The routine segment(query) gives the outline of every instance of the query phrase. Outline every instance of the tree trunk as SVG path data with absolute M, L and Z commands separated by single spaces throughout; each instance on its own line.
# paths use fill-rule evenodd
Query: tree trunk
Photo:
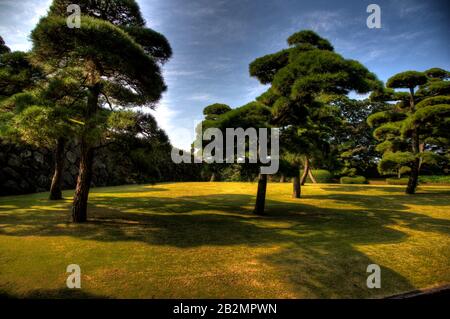
M 258 215 L 263 215 L 264 213 L 266 195 L 267 181 L 267 175 L 265 174 L 260 174 L 259 176 L 257 193 L 255 206 L 254 213 Z
M 417 185 L 418 185 L 419 169 L 419 159 L 416 159 L 413 164 L 411 168 L 411 171 L 406 190 L 406 194 L 415 194 Z
M 282 183 L 285 183 L 285 176 L 283 173 L 280 177 L 280 181 L 278 182 Z
M 65 142 L 65 138 L 59 138 L 57 141 L 55 150 L 54 154 L 55 160 L 54 172 L 50 189 L 50 193 L 49 200 L 62 200 L 62 177 L 64 166 Z
M 420 159 L 416 158 L 412 165 L 407 187 L 406 190 L 406 194 L 415 194 L 418 181 L 419 174 L 420 168 Z M 419 154 L 420 148 L 419 134 L 416 128 L 414 128 L 411 136 L 412 150 L 413 154 L 417 156 Z M 410 88 L 410 108 L 412 113 L 414 113 L 415 109 L 414 92 L 414 88 Z
M 72 214 L 72 218 L 73 222 L 78 223 L 87 222 L 87 205 L 91 181 L 92 179 L 93 150 L 84 139 L 80 146 L 81 150 L 79 171 L 75 193 L 73 200 Z
M 407 187 L 406 190 L 406 194 L 415 194 L 417 185 L 418 185 L 418 180 L 420 168 L 420 159 L 416 158 L 412 165 Z M 418 155 L 419 151 L 419 144 L 418 133 L 416 129 L 414 129 L 412 133 L 412 146 L 413 154 Z
M 85 222 L 87 219 L 87 205 L 91 181 L 92 179 L 92 168 L 94 156 L 94 148 L 88 140 L 87 134 L 89 134 L 94 127 L 95 129 L 95 123 L 89 122 L 98 110 L 98 100 L 100 92 L 100 85 L 97 84 L 89 88 L 89 94 L 87 104 L 86 121 L 85 130 L 82 135 L 80 145 L 80 162 L 79 171 L 76 188 L 73 200 L 72 217 L 73 222 L 78 223 Z
M 293 179 L 293 193 L 292 197 L 295 198 L 300 198 L 301 196 L 301 185 L 299 176 L 295 176 Z
M 300 182 L 301 185 L 304 185 L 306 181 L 307 175 L 308 177 L 309 167 L 309 161 L 307 157 L 305 157 L 303 174 L 302 174 Z
M 401 172 L 399 168 L 397 175 L 398 175 L 398 179 L 402 178 L 401 177 Z
M 308 175 L 313 183 L 316 184 L 317 184 L 317 182 L 315 178 L 312 173 L 312 171 L 310 168 L 308 171 Z
M 216 173 L 213 172 L 210 179 L 210 182 L 212 182 L 216 181 Z

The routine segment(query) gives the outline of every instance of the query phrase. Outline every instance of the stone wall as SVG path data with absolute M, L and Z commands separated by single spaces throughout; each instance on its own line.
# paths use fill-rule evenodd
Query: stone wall
M 23 194 L 48 191 L 50 187 L 54 164 L 53 153 L 46 149 L 40 149 L 27 146 L 19 146 L 0 142 L 0 196 L 7 195 Z M 101 186 L 127 184 L 135 183 L 130 172 L 130 166 L 126 158 L 114 151 L 105 148 L 97 152 L 94 163 L 93 186 Z M 65 157 L 65 167 L 63 175 L 63 189 L 74 189 L 78 172 L 79 155 L 77 146 L 70 146 L 66 152 Z M 121 162 L 121 166 L 116 164 Z

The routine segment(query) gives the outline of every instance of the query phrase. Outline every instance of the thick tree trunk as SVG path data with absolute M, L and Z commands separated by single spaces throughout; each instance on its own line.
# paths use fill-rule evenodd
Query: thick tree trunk
M 285 183 L 285 176 L 283 173 L 280 177 L 280 181 L 278 182 L 282 183 Z
M 86 125 L 85 130 L 81 138 L 80 147 L 80 162 L 79 171 L 76 188 L 73 200 L 72 217 L 73 222 L 78 223 L 87 221 L 87 205 L 91 181 L 92 179 L 92 170 L 94 155 L 94 149 L 88 139 L 87 135 L 95 126 L 95 124 L 89 124 L 89 121 Z M 87 104 L 87 108 L 86 119 L 89 120 L 93 117 L 98 110 L 98 100 L 100 92 L 100 88 L 99 83 L 89 88 L 89 94 Z
M 301 185 L 299 176 L 295 176 L 293 179 L 293 193 L 292 197 L 295 198 L 300 198 L 301 196 Z
M 417 185 L 418 185 L 419 169 L 419 159 L 416 159 L 411 168 L 410 176 L 408 182 L 408 184 L 406 190 L 406 194 L 415 194 Z
M 64 166 L 65 142 L 65 138 L 59 138 L 57 141 L 55 150 L 54 154 L 55 160 L 54 172 L 50 189 L 50 193 L 49 200 L 62 200 L 62 177 Z
M 264 213 L 266 195 L 267 183 L 267 175 L 265 174 L 260 174 L 259 176 L 257 193 L 255 206 L 254 213 L 258 215 L 263 215 Z
M 305 157 L 304 166 L 303 174 L 302 174 L 300 182 L 301 185 L 304 185 L 306 181 L 308 175 L 309 169 L 309 161 L 307 157 Z
M 93 149 L 87 145 L 86 141 L 83 140 L 80 146 L 81 150 L 79 172 L 75 193 L 73 200 L 72 214 L 72 218 L 73 222 L 78 223 L 87 222 L 87 205 L 91 181 L 92 179 L 93 150 Z

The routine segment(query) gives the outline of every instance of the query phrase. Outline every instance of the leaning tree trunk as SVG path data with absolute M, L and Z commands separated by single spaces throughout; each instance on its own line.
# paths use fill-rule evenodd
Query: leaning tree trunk
M 317 184 L 317 182 L 315 178 L 312 173 L 312 170 L 310 169 L 308 169 L 308 175 L 311 180 L 314 184 Z
M 303 174 L 302 174 L 300 182 L 301 185 L 304 185 L 306 181 L 307 175 L 308 177 L 309 167 L 309 161 L 307 157 L 305 157 L 304 166 Z
M 79 171 L 76 188 L 73 200 L 72 217 L 73 222 L 78 223 L 85 222 L 87 219 L 87 205 L 91 181 L 92 179 L 92 170 L 94 155 L 94 149 L 88 139 L 87 135 L 95 124 L 85 126 L 86 131 L 83 134 L 80 143 L 80 162 Z M 89 94 L 87 104 L 87 120 L 91 120 L 97 111 L 98 109 L 98 100 L 100 92 L 99 83 L 90 88 L 89 89 Z
M 64 161 L 65 139 L 60 137 L 57 141 L 55 150 L 54 154 L 55 160 L 54 172 L 50 189 L 50 193 L 49 200 L 62 200 L 62 177 L 64 166 Z
M 255 214 L 259 215 L 263 215 L 264 213 L 266 195 L 267 183 L 267 175 L 265 174 L 260 174 L 259 177 L 258 183 L 258 187 L 254 212 Z
M 301 196 L 301 185 L 299 176 L 295 176 L 293 179 L 293 193 L 292 197 L 295 198 L 300 198 Z

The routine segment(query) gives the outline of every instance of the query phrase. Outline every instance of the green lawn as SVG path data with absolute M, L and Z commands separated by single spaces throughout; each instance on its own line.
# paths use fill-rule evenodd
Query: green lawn
M 0 198 L 0 295 L 20 297 L 192 298 L 327 298 L 378 297 L 450 283 L 450 186 L 421 186 L 417 195 L 411 196 L 404 195 L 404 186 L 367 185 L 363 186 L 322 184 L 303 186 L 303 198 L 299 200 L 290 199 L 291 184 L 268 184 L 267 216 L 259 217 L 251 214 L 257 184 L 248 183 L 173 183 L 151 186 L 126 186 L 93 189 L 90 197 L 89 222 L 85 224 L 69 223 L 71 191 L 65 192 L 66 202 L 48 202 L 46 193 Z M 82 289 L 77 291 L 65 289 L 66 265 L 79 264 L 82 271 Z M 380 264 L 382 271 L 382 289 L 366 289 L 366 267 L 373 263 Z

